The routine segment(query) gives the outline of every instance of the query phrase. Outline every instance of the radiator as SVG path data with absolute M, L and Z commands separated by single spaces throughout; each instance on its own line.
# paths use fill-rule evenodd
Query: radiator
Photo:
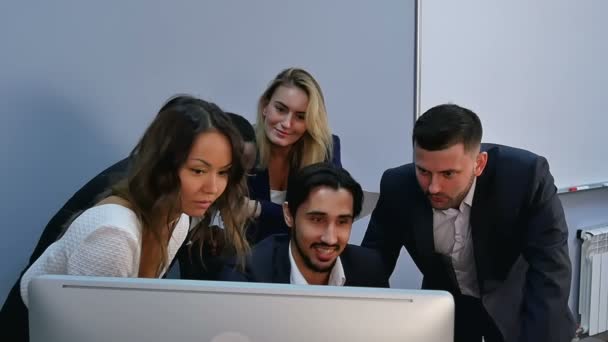
M 594 335 L 608 330 L 608 224 L 605 224 L 585 229 L 579 230 L 579 236 L 582 241 L 581 254 L 579 300 L 579 313 L 581 316 L 581 327 L 584 333 Z

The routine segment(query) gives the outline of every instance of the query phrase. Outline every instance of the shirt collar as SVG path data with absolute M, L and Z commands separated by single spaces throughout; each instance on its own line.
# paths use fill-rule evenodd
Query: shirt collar
M 338 257 L 331 271 L 327 286 L 328 285 L 335 286 L 344 286 L 346 279 L 344 272 L 343 266 L 341 262 L 340 257 Z M 300 271 L 296 263 L 292 253 L 291 242 L 289 244 L 289 259 L 291 268 L 290 275 L 290 283 L 297 285 L 309 285 L 308 283 Z

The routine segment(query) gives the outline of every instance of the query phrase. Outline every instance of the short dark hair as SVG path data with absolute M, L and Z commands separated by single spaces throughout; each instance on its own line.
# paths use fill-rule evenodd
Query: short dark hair
M 443 150 L 459 143 L 463 143 L 466 151 L 479 146 L 482 138 L 482 125 L 478 116 L 472 111 L 454 104 L 443 104 L 434 107 L 428 110 L 421 116 L 417 120 L 414 126 L 412 137 L 412 143 L 420 148 L 431 151 Z
M 225 112 L 231 119 L 234 125 L 237 129 L 243 138 L 244 142 L 250 142 L 255 143 L 255 132 L 253 127 L 251 123 L 246 119 L 240 115 L 229 112 Z
M 320 186 L 326 186 L 336 190 L 344 189 L 350 192 L 353 198 L 353 217 L 357 217 L 361 213 L 363 198 L 363 191 L 360 184 L 352 178 L 352 176 L 344 169 L 329 163 L 315 163 L 301 169 L 289 178 L 286 197 L 290 213 L 295 216 L 298 208 L 302 203 L 306 201 L 313 188 Z

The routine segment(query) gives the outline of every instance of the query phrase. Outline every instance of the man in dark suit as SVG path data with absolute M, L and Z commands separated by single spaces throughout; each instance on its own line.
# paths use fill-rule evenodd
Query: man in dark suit
M 571 267 L 567 245 L 568 232 L 563 211 L 546 159 L 527 151 L 506 146 L 481 144 L 482 132 L 481 122 L 475 113 L 459 106 L 448 104 L 431 108 L 417 120 L 413 133 L 414 163 L 386 170 L 382 177 L 379 200 L 370 220 L 362 245 L 379 251 L 388 270 L 393 271 L 402 245 L 406 248 L 423 275 L 422 288 L 446 290 L 454 295 L 456 306 L 455 341 L 481 341 L 482 335 L 486 342 L 505 341 L 529 341 L 566 342 L 573 338 L 575 327 L 568 305 L 571 276 Z
M 305 167 L 289 179 L 287 190 L 286 201 L 283 205 L 284 218 L 292 234 L 279 234 L 268 237 L 256 245 L 247 261 L 244 272 L 240 272 L 233 265 L 226 268 L 220 279 L 238 281 L 344 286 L 388 287 L 388 281 L 379 254 L 372 250 L 348 244 L 354 218 L 361 212 L 363 193 L 361 187 L 346 170 L 329 163 L 319 163 Z

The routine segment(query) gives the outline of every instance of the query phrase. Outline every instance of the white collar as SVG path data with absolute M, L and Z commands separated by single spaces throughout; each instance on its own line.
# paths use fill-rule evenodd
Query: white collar
M 327 286 L 328 285 L 335 286 L 343 286 L 346 280 L 342 263 L 341 262 L 340 257 L 338 257 L 331 271 Z M 292 253 L 291 242 L 289 242 L 289 257 L 291 269 L 290 274 L 290 283 L 297 285 L 309 285 L 297 266 Z

